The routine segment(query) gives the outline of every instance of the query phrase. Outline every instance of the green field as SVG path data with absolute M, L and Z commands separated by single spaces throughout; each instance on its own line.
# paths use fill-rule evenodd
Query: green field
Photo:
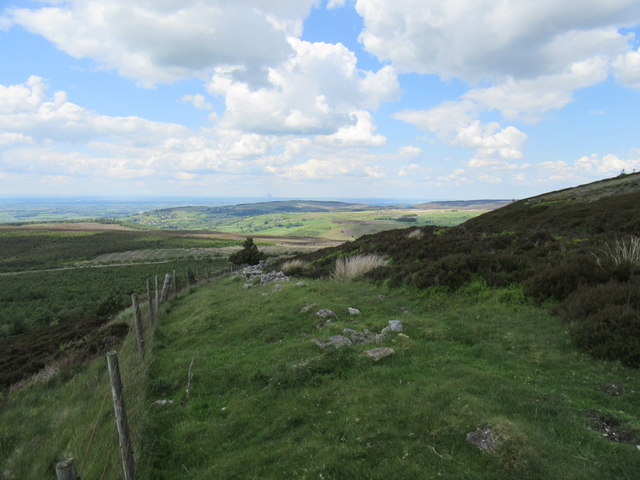
M 229 216 L 225 214 L 209 214 L 185 208 L 162 214 L 151 212 L 130 219 L 141 225 L 167 229 L 206 229 L 232 233 L 284 236 L 308 236 L 321 237 L 334 240 L 350 240 L 364 235 L 413 225 L 420 226 L 429 225 L 450 226 L 457 225 L 484 212 L 484 210 L 432 210 L 406 209 L 376 209 L 353 211 L 295 212 L 283 212 L 244 216 Z

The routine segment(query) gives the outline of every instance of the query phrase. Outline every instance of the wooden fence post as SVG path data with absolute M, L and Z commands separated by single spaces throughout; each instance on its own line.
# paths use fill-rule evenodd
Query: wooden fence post
M 57 480 L 78 480 L 81 478 L 77 475 L 74 464 L 74 459 L 70 458 L 60 462 L 56 464 L 55 468 Z
M 152 296 L 152 293 L 150 285 L 150 281 L 148 278 L 146 281 L 147 294 L 148 298 L 149 318 L 149 324 L 151 325 L 155 323 L 155 319 L 154 304 Z
M 131 445 L 129 427 L 128 423 L 120 373 L 119 368 L 117 352 L 111 350 L 107 355 L 108 368 L 109 372 L 116 424 L 119 437 L 119 444 L 120 448 L 125 480 L 136 480 L 135 467 L 133 450 Z
M 157 317 L 159 309 L 159 294 L 160 296 L 158 281 L 158 275 L 155 275 L 155 301 L 154 310 L 156 313 L 156 317 Z
M 176 272 L 177 271 L 173 270 L 172 275 L 172 283 L 173 295 L 173 299 L 176 300 L 177 298 L 177 291 L 176 276 Z
M 171 284 L 171 274 L 167 273 L 164 280 L 162 291 L 160 298 L 160 303 L 164 303 L 168 298 L 170 288 Z
M 142 323 L 141 313 L 136 294 L 132 294 L 131 297 L 132 302 L 132 306 L 134 313 L 134 319 L 136 331 L 137 341 L 138 350 L 142 358 L 145 356 L 145 352 L 144 335 Z

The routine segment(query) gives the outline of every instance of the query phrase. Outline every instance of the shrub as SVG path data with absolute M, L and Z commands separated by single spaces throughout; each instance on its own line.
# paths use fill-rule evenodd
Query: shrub
M 374 269 L 387 265 L 387 260 L 380 256 L 375 254 L 371 254 L 365 255 L 359 254 L 348 257 L 343 257 L 336 260 L 334 269 L 333 278 L 339 281 L 346 281 L 355 279 Z
M 265 254 L 259 251 L 252 238 L 248 237 L 243 244 L 243 249 L 229 256 L 229 261 L 235 265 L 255 265 L 265 258 Z
M 528 280 L 524 282 L 524 290 L 526 295 L 540 301 L 550 298 L 558 300 L 563 300 L 575 290 L 582 285 L 593 285 L 604 282 L 609 278 L 608 272 L 599 266 L 594 258 L 587 255 L 579 255 L 564 263 L 546 268 Z
M 573 340 L 577 345 L 596 357 L 611 360 L 619 360 L 627 366 L 640 367 L 640 316 L 640 312 L 630 307 L 618 305 L 610 305 L 597 312 L 574 323 L 570 331 Z

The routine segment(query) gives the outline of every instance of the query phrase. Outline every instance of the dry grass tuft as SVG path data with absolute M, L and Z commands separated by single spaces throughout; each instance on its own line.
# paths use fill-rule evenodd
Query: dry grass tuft
M 629 264 L 640 266 L 640 237 L 636 236 L 632 236 L 625 240 L 617 240 L 613 246 L 612 246 L 605 242 L 605 248 L 601 250 L 601 255 L 596 255 L 597 263 L 602 266 L 603 263 L 613 263 L 614 265 Z
M 363 255 L 358 254 L 348 257 L 344 257 L 336 260 L 333 279 L 340 281 L 346 281 L 353 280 L 376 268 L 387 265 L 387 260 L 380 256 L 375 254 Z
M 299 259 L 293 259 L 283 262 L 280 269 L 283 273 L 287 274 L 298 273 L 303 271 L 309 267 L 309 263 Z
M 407 238 L 411 239 L 415 239 L 417 240 L 423 237 L 424 233 L 421 229 L 414 229 L 416 230 L 412 230 L 407 236 Z

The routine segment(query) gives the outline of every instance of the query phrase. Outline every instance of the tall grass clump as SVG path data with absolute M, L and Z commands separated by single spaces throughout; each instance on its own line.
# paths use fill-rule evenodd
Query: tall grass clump
M 339 281 L 346 281 L 353 280 L 362 276 L 373 269 L 387 265 L 387 260 L 381 256 L 374 254 L 369 254 L 367 255 L 361 254 L 336 259 L 334 271 L 332 278 Z
M 283 273 L 288 274 L 298 274 L 303 272 L 309 266 L 308 262 L 304 261 L 300 259 L 293 259 L 285 261 L 281 264 L 280 269 Z
M 633 236 L 628 239 L 617 240 L 613 246 L 605 242 L 605 248 L 601 250 L 601 255 L 596 255 L 596 259 L 599 265 L 606 263 L 611 263 L 615 265 L 621 265 L 626 264 L 631 265 L 640 266 L 640 237 L 636 236 Z
M 412 230 L 407 236 L 408 237 L 406 238 L 419 240 L 420 239 L 424 236 L 424 232 L 420 229 L 414 229 L 416 230 Z

